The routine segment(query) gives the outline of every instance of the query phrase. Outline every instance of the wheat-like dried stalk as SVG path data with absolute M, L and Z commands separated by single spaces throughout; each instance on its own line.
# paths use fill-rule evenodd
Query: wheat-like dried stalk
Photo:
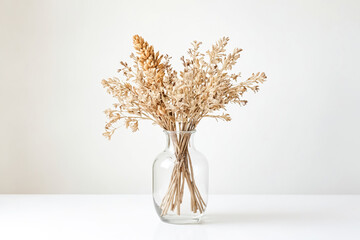
M 199 51 L 201 42 L 194 41 L 188 52 L 189 58 L 181 57 L 184 69 L 178 73 L 173 69 L 170 63 L 171 58 L 167 55 L 161 55 L 140 36 L 136 35 L 132 38 L 136 54 L 130 55 L 134 63 L 131 67 L 126 62 L 121 62 L 122 67 L 117 71 L 123 73 L 124 81 L 116 77 L 102 80 L 102 84 L 117 101 L 112 108 L 106 110 L 105 112 L 109 120 L 105 126 L 104 136 L 110 139 L 117 128 L 116 123 L 123 120 L 126 128 L 130 127 L 134 131 L 138 131 L 138 120 L 143 119 L 150 120 L 164 129 L 170 131 L 193 131 L 201 120 L 206 117 L 230 121 L 230 115 L 224 112 L 227 104 L 232 103 L 244 105 L 248 102 L 242 98 L 246 90 L 258 91 L 258 84 L 263 83 L 266 79 L 265 73 L 255 73 L 243 82 L 237 82 L 241 73 L 230 73 L 240 56 L 241 49 L 235 48 L 232 53 L 226 54 L 225 48 L 230 38 L 224 37 L 217 42 L 204 54 Z M 196 185 L 190 156 L 188 151 L 189 135 L 184 134 L 174 138 L 172 142 L 175 146 L 176 164 L 173 170 L 168 190 L 161 203 L 162 215 L 176 208 L 179 215 L 182 201 L 185 182 L 189 189 L 191 197 L 191 210 L 203 212 L 206 206 Z

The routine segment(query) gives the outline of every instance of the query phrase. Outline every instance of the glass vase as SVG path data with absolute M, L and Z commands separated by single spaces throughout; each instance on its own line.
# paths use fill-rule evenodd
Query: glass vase
M 177 224 L 198 223 L 203 215 L 206 209 L 208 197 L 208 163 L 204 155 L 195 148 L 193 140 L 195 131 L 164 131 L 166 136 L 166 149 L 157 156 L 153 164 L 153 174 L 152 189 L 153 199 L 156 211 L 162 221 Z

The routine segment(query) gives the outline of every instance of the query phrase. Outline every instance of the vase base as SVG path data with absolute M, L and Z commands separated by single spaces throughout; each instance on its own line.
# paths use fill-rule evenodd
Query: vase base
M 199 214 L 185 214 L 177 215 L 175 212 L 171 211 L 170 211 L 164 216 L 161 215 L 161 210 L 159 206 L 157 205 L 155 201 L 154 202 L 155 208 L 158 215 L 163 222 L 173 224 L 197 224 L 201 222 L 201 218 L 203 214 L 197 213 Z
M 201 219 L 200 217 L 196 218 L 189 218 L 185 216 L 184 217 L 178 216 L 166 216 L 164 217 L 160 216 L 160 218 L 163 222 L 171 224 L 196 224 L 200 223 Z

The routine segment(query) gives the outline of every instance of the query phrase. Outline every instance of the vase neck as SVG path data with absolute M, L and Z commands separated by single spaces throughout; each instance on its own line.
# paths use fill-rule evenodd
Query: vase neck
M 177 149 L 185 147 L 189 149 L 195 149 L 194 144 L 194 135 L 196 131 L 195 130 L 191 131 L 168 131 L 164 130 L 164 132 L 166 136 L 166 149 L 176 151 Z

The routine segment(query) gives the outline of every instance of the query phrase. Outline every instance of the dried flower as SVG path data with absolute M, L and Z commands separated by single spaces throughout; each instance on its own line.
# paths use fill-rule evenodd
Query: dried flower
M 116 77 L 102 80 L 102 84 L 112 96 L 116 98 L 118 102 L 110 109 L 105 112 L 109 120 L 105 127 L 105 136 L 110 139 L 117 128 L 114 124 L 123 119 L 126 127 L 130 128 L 134 131 L 138 131 L 138 120 L 143 119 L 150 120 L 166 130 L 194 130 L 202 118 L 207 117 L 228 121 L 232 120 L 228 114 L 221 113 L 229 103 L 235 103 L 243 106 L 248 102 L 241 97 L 249 89 L 257 93 L 259 87 L 258 84 L 263 83 L 266 79 L 265 73 L 254 74 L 245 81 L 237 83 L 240 73 L 229 73 L 240 56 L 241 49 L 235 48 L 232 53 L 226 54 L 225 48 L 230 38 L 224 37 L 217 42 L 204 54 L 198 51 L 202 42 L 194 41 L 188 52 L 188 58 L 181 57 L 184 69 L 178 73 L 172 69 L 169 56 L 164 56 L 155 51 L 153 46 L 149 45 L 142 37 L 136 35 L 132 38 L 136 54 L 129 55 L 135 63 L 131 68 L 126 62 L 121 62 L 122 67 L 118 71 L 124 75 L 124 81 Z
M 229 73 L 240 57 L 241 49 L 235 48 L 232 53 L 226 54 L 225 48 L 230 38 L 224 37 L 217 42 L 204 54 L 199 51 L 201 42 L 194 41 L 188 52 L 188 58 L 182 57 L 183 70 L 178 73 L 172 69 L 169 56 L 160 54 L 140 36 L 136 35 L 132 38 L 136 54 L 129 55 L 135 64 L 131 66 L 124 62 L 120 62 L 122 67 L 117 71 L 123 74 L 123 81 L 116 77 L 102 80 L 102 84 L 117 101 L 112 108 L 105 111 L 106 116 L 110 120 L 106 123 L 104 136 L 110 139 L 117 128 L 115 124 L 123 120 L 126 127 L 134 131 L 138 131 L 138 119 L 150 120 L 164 129 L 170 131 L 189 131 L 194 130 L 201 120 L 206 117 L 214 118 L 218 120 L 231 121 L 230 114 L 224 113 L 227 104 L 234 103 L 243 106 L 248 102 L 241 97 L 249 89 L 257 93 L 260 84 L 266 80 L 266 73 L 255 73 L 244 82 L 237 82 L 241 73 Z M 174 139 L 173 143 L 176 150 L 175 156 L 178 162 L 174 168 L 169 187 L 160 207 L 164 216 L 170 210 L 177 208 L 177 214 L 180 214 L 180 206 L 183 198 L 184 184 L 188 185 L 191 198 L 191 209 L 194 213 L 198 211 L 203 212 L 206 206 L 196 185 L 192 171 L 192 165 L 188 149 L 189 135 L 184 135 Z

